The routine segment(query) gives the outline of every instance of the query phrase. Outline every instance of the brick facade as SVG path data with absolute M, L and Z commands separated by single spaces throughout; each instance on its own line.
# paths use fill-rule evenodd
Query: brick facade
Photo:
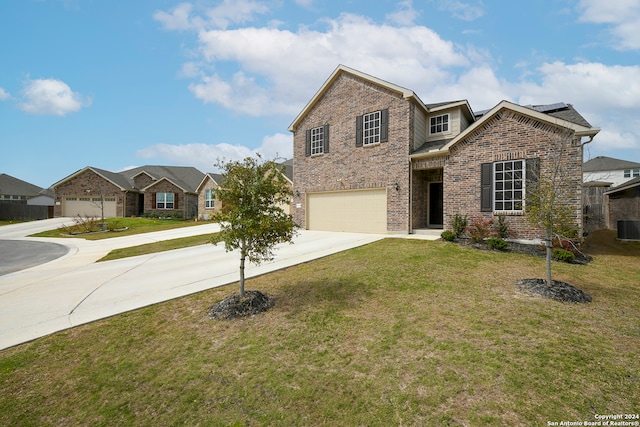
M 135 212 L 137 208 L 137 199 L 130 199 L 124 191 L 112 183 L 106 180 L 92 170 L 85 170 L 76 176 L 62 183 L 55 188 L 54 216 L 58 217 L 62 216 L 63 203 L 65 198 L 70 197 L 76 197 L 81 198 L 89 196 L 94 197 L 100 196 L 100 191 L 105 198 L 116 198 L 116 216 L 125 216 L 132 215 L 131 211 Z
M 540 176 L 548 176 L 554 167 L 559 166 L 563 178 L 562 199 L 568 204 L 575 207 L 575 226 L 582 232 L 582 147 L 579 140 L 562 128 L 543 123 L 509 110 L 504 110 L 498 113 L 479 129 L 452 147 L 444 171 L 444 219 L 446 226 L 450 226 L 452 217 L 456 214 L 467 215 L 469 219 L 474 217 L 491 218 L 497 219 L 493 212 L 480 212 L 481 175 L 480 166 L 483 163 L 492 163 L 497 161 L 540 158 Z M 513 237 L 526 239 L 541 238 L 542 231 L 534 229 L 526 220 L 523 214 L 507 216 Z
M 205 198 L 206 194 L 206 190 L 213 189 L 214 191 L 217 187 L 217 183 L 208 176 L 205 176 L 204 183 L 200 185 L 199 189 L 198 198 L 198 219 L 209 220 L 213 214 L 217 213 L 222 207 L 222 202 L 216 197 L 214 201 L 214 206 L 210 208 L 206 207 Z
M 409 155 L 412 129 L 413 105 L 399 94 L 352 75 L 342 74 L 305 116 L 294 131 L 294 194 L 292 209 L 295 223 L 306 228 L 305 202 L 307 193 L 315 192 L 381 188 L 387 188 L 387 230 L 391 232 L 409 232 Z M 356 147 L 356 116 L 384 109 L 389 110 L 388 141 L 371 146 Z M 329 124 L 330 140 L 328 153 L 307 157 L 305 150 L 305 130 Z

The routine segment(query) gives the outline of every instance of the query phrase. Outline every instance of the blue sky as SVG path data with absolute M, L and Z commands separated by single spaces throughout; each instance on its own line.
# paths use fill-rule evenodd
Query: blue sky
M 189 165 L 209 173 L 217 158 L 237 159 L 259 152 L 268 158 L 292 156 L 292 137 L 287 127 L 339 63 L 414 90 L 425 103 L 467 99 L 474 110 L 488 109 L 504 99 L 522 104 L 571 103 L 592 125 L 603 128 L 585 154 L 586 159 L 602 155 L 640 162 L 640 17 L 640 3 L 636 0 L 540 0 L 518 1 L 486 0 L 197 0 L 190 2 L 159 0 L 0 0 L 0 171 L 45 188 L 86 165 L 116 171 L 146 164 Z

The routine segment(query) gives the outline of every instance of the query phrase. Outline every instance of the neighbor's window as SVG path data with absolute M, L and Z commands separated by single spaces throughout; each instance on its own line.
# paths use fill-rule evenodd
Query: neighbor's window
M 213 189 L 208 189 L 206 190 L 205 191 L 205 208 L 214 208 L 215 200 L 215 190 Z
M 624 176 L 625 178 L 638 177 L 640 176 L 640 169 L 626 169 L 628 170 L 624 170 Z
M 321 154 L 324 153 L 324 126 L 318 127 L 311 129 L 311 155 Z
M 524 192 L 525 174 L 526 168 L 524 160 L 514 160 L 494 163 L 494 211 L 522 211 L 524 204 Z
M 430 134 L 446 133 L 449 132 L 450 115 L 448 114 L 438 116 L 432 117 L 430 119 Z
M 369 113 L 363 115 L 363 145 L 375 144 L 380 142 L 380 111 Z
M 174 209 L 174 193 L 157 193 L 156 196 L 156 208 L 159 209 Z

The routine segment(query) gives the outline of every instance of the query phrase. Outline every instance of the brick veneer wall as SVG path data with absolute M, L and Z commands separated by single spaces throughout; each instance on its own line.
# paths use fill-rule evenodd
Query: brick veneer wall
M 214 208 L 207 208 L 205 202 L 205 190 L 212 189 L 216 190 L 217 185 L 212 179 L 207 176 L 205 184 L 200 188 L 200 192 L 198 194 L 198 217 L 203 220 L 207 214 L 209 217 L 220 210 L 222 206 L 222 202 L 216 197 L 214 201 Z
M 575 217 L 575 224 L 582 232 L 582 149 L 579 138 L 567 133 L 565 129 L 542 123 L 531 118 L 509 110 L 502 110 L 477 130 L 451 148 L 444 170 L 444 218 L 445 228 L 450 228 L 451 220 L 455 214 L 467 215 L 469 219 L 477 217 L 498 219 L 493 213 L 480 211 L 481 178 L 481 164 L 512 159 L 540 158 L 540 175 L 548 175 L 559 159 L 565 185 L 562 191 L 564 201 L 574 207 Z M 533 239 L 542 237 L 542 231 L 531 226 L 521 214 L 506 217 L 514 238 Z M 565 141 L 562 145 L 564 152 L 558 156 L 560 141 Z
M 104 197 L 112 198 L 116 198 L 116 215 L 121 216 L 125 215 L 123 211 L 125 203 L 124 194 L 121 189 L 105 179 L 91 170 L 87 169 L 71 179 L 59 185 L 54 188 L 55 194 L 54 216 L 59 217 L 63 215 L 62 208 L 63 199 L 66 197 L 86 197 L 90 194 L 90 197 L 98 197 L 101 190 Z
M 192 209 L 188 207 L 190 201 L 187 194 L 170 182 L 166 180 L 161 180 L 155 185 L 146 189 L 145 191 L 144 204 L 144 213 L 154 213 L 160 215 L 169 215 L 179 213 L 188 218 L 195 215 L 190 215 Z M 155 209 L 153 193 L 175 193 L 174 206 L 175 208 L 177 202 L 177 208 L 171 209 Z M 194 196 L 192 202 L 190 203 L 195 204 L 197 214 L 197 197 Z
M 414 105 L 399 94 L 349 74 L 341 74 L 294 130 L 294 196 L 292 206 L 294 221 L 302 227 L 306 227 L 306 214 L 305 207 L 306 193 L 374 188 L 387 188 L 387 230 L 391 232 L 409 232 L 409 164 L 408 157 L 412 134 Z M 387 108 L 389 109 L 388 141 L 374 146 L 356 147 L 356 116 Z M 305 130 L 329 124 L 330 144 L 328 153 L 310 157 L 305 157 Z M 399 186 L 396 192 L 395 183 Z
M 617 229 L 617 221 L 622 220 L 636 220 L 640 219 L 640 187 L 636 187 L 609 196 L 609 209 L 610 229 Z

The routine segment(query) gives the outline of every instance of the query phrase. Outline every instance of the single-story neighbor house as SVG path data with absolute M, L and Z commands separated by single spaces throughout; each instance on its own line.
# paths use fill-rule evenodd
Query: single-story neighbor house
M 215 191 L 222 181 L 222 175 L 213 173 L 207 173 L 197 188 L 199 196 L 198 201 L 198 218 L 204 220 L 209 220 L 213 214 L 218 212 L 222 208 L 223 202 L 216 197 Z M 284 169 L 283 171 L 291 189 L 293 185 L 293 159 L 288 159 L 280 164 Z M 287 213 L 291 213 L 291 208 L 290 203 L 282 208 Z
M 624 237 L 619 234 L 619 238 L 629 238 L 640 239 L 640 176 L 639 176 L 609 190 L 604 193 L 608 200 L 608 224 L 610 229 L 617 229 L 621 231 L 618 226 L 620 221 L 625 221 L 624 227 L 627 228 L 633 237 Z
M 194 167 L 146 165 L 119 172 L 112 172 L 93 167 L 86 167 L 73 173 L 52 186 L 55 192 L 55 216 L 81 217 L 100 217 L 104 211 L 104 217 L 126 217 L 146 214 L 171 215 L 179 215 L 185 218 L 195 218 L 198 214 L 198 196 L 197 189 L 205 175 Z
M 540 237 L 540 231 L 533 228 L 524 218 L 527 182 L 549 174 L 559 161 L 568 176 L 564 179 L 563 197 L 575 212 L 575 226 L 582 231 L 582 179 L 583 145 L 591 141 L 600 129 L 592 127 L 570 104 L 523 106 L 503 100 L 490 110 L 475 113 L 466 100 L 425 104 L 413 91 L 347 67 L 340 64 L 289 126 L 294 136 L 294 186 L 293 213 L 295 222 L 306 229 L 384 233 L 412 233 L 425 228 L 449 228 L 455 214 L 487 219 L 505 214 L 515 238 L 532 239 Z
M 45 189 L 7 174 L 2 173 L 0 176 L 0 219 L 15 220 L 29 220 L 44 219 L 53 217 L 53 205 L 54 207 L 53 192 L 51 189 Z
M 603 156 L 599 156 L 585 162 L 583 166 L 583 180 L 585 183 L 590 182 L 597 182 L 608 183 L 613 187 L 618 186 L 632 179 L 640 176 L 640 163 L 619 159 Z
M 216 198 L 216 191 L 215 191 L 222 181 L 222 177 L 220 174 L 210 173 L 206 173 L 202 181 L 197 187 L 198 199 L 198 218 L 202 220 L 209 220 L 213 214 L 217 213 L 222 207 L 222 201 Z

